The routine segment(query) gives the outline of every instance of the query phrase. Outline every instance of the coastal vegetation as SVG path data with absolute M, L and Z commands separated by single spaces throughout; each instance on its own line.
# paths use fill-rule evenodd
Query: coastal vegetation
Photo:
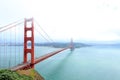
M 32 77 L 25 75 L 21 75 L 16 72 L 5 69 L 1 69 L 3 70 L 0 70 L 0 80 L 33 80 Z
M 5 69 L 1 69 L 0 72 L 0 80 L 44 80 L 43 77 L 42 77 L 33 69 L 23 70 L 13 71 Z

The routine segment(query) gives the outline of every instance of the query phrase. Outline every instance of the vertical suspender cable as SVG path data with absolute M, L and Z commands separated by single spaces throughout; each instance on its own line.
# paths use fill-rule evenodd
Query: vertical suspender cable
M 20 34 L 17 34 L 17 38 L 18 37 L 17 39 L 18 43 L 17 41 L 18 47 L 17 45 L 18 51 L 17 50 L 18 53 L 18 63 L 20 63 L 20 48 L 19 41 L 20 43 L 19 39 L 20 40 L 19 36 L 20 38 Z M 19 28 L 18 26 L 18 30 L 21 30 Z M 17 33 L 19 33 L 18 31 Z
M 11 49 L 12 46 L 11 41 L 11 32 L 12 32 L 10 28 L 10 35 L 9 33 L 10 37 L 9 35 L 10 39 L 9 43 L 10 41 L 9 46 L 9 69 L 11 66 L 11 53 L 12 55 L 11 51 L 12 47 Z
M 3 32 L 7 30 L 9 30 L 15 26 L 21 24 L 22 22 L 17 23 L 18 21 L 15 22 L 10 24 L 3 27 L 0 27 L 0 36 L 1 36 L 1 39 L 0 40 L 1 42 L 0 42 L 0 66 L 2 68 L 3 67 L 3 68 L 10 67 L 11 66 L 11 59 L 12 59 L 12 56 L 11 55 L 12 55 L 12 50 L 11 47 L 13 44 L 11 44 L 11 33 L 10 33 L 10 41 L 9 40 L 7 40 L 9 37 L 7 32 Z M 16 28 L 15 28 L 15 40 L 13 42 L 15 41 L 15 45 L 14 46 L 15 46 L 15 64 L 16 64 Z M 17 24 L 13 25 L 14 23 L 17 23 Z M 7 43 L 10 42 L 10 44 Z M 10 50 L 8 51 L 9 48 Z M 10 25 L 12 25 L 11 27 Z M 4 63 L 3 61 L 5 61 Z M 14 54 L 14 52 L 13 53 Z M 10 27 L 9 27 L 10 26 Z M 11 31 L 10 32 L 11 32 Z M 7 34 L 6 34 L 7 33 Z M 14 48 L 14 47 L 13 47 Z M 9 57 L 10 57 L 10 58 Z M 9 58 L 9 59 L 8 59 Z M 7 63 L 7 64 L 6 64 Z
M 2 48 L 1 50 L 1 46 L 2 38 L 1 40 L 2 37 L 0 33 L 0 69 L 1 67 L 2 63 L 1 65 L 2 59 L 1 61 L 2 55 L 1 56 L 2 51 L 1 53 Z
M 21 56 L 20 56 L 20 48 L 22 47 L 20 46 L 20 41 L 21 41 L 20 38 L 21 37 L 20 34 L 17 35 L 18 36 L 18 44 L 19 44 L 18 46 L 19 46 L 19 49 L 18 50 L 19 50 L 18 53 L 19 53 L 19 56 L 18 56 L 19 57 L 19 64 L 20 64 L 20 58 Z M 20 30 L 20 27 L 19 27 L 19 30 Z M 19 32 L 18 33 L 19 33 Z
M 7 38 L 6 35 L 7 37 L 6 32 L 4 32 L 5 34 L 5 40 L 4 38 L 5 42 L 5 68 L 7 68 L 7 49 L 6 46 L 7 48 L 7 43 L 6 42 Z
M 2 32 L 0 35 L 0 41 L 1 39 L 0 44 L 0 49 L 1 47 L 0 51 L 0 55 L 1 55 L 0 59 L 1 63 L 0 64 L 0 68 L 2 68 L 2 63 L 3 59 L 2 61 L 3 55 L 2 56 L 3 51 L 2 42 L 3 44 L 2 36 Z
M 14 42 L 13 44 L 14 40 L 14 36 L 13 38 L 14 35 L 13 34 L 14 30 L 12 28 L 11 31 L 11 35 L 10 33 L 11 39 L 11 51 L 10 49 L 11 57 L 11 62 L 10 63 L 12 67 L 14 64 Z
M 5 65 L 6 61 L 5 57 L 6 59 L 5 55 L 6 57 L 5 52 L 5 36 L 6 36 L 4 32 L 3 34 L 4 46 L 3 44 L 4 48 L 4 53 L 3 51 L 4 56 L 3 61 L 5 61 L 3 65 L 4 69 L 5 67 L 6 63 Z
M 18 59 L 17 63 L 20 64 L 20 32 L 19 34 L 20 27 L 18 25 L 17 32 L 17 55 Z
M 9 67 L 8 66 L 8 62 L 7 53 L 7 34 L 5 34 L 5 62 L 6 60 L 5 64 L 5 68 Z M 4 33 L 5 33 L 5 32 L 4 31 Z
M 16 64 L 16 26 L 15 28 L 15 66 Z
M 2 69 L 4 66 L 4 61 L 3 63 L 5 56 L 4 57 L 5 50 L 5 45 L 4 47 L 5 43 L 4 38 L 4 33 L 2 33 Z
M 1 69 L 3 66 L 3 56 L 4 58 L 3 54 L 4 50 L 3 45 L 4 45 L 3 40 L 3 33 L 1 33 L 1 42 L 2 40 L 1 45 Z

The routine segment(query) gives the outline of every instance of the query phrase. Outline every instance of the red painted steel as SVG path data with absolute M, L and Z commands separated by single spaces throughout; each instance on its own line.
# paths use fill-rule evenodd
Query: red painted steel
M 34 68 L 34 27 L 33 18 L 29 19 L 25 19 L 24 24 L 24 63 L 25 63 L 29 62 L 27 60 L 27 54 L 30 53 L 31 55 L 31 65 L 32 63 L 31 67 Z M 32 36 L 28 37 L 28 33 L 26 32 L 31 31 L 31 34 L 30 35 Z M 28 40 L 29 41 L 32 43 L 28 44 Z M 31 23 L 31 26 L 27 24 L 30 23 Z M 30 46 L 30 48 L 28 48 L 28 45 Z
M 35 59 L 34 65 L 44 60 L 45 60 L 50 57 L 61 52 L 65 50 L 70 49 L 70 47 L 66 47 L 68 48 L 64 48 L 50 53 L 45 54 L 47 55 L 40 56 L 40 57 Z M 14 67 L 10 68 L 10 70 L 14 71 L 22 69 L 27 69 L 31 68 L 31 64 L 32 65 L 30 61 L 27 62 Z
M 14 71 L 22 69 L 25 69 L 34 68 L 34 65 L 50 57 L 63 51 L 67 49 L 71 49 L 71 51 L 74 50 L 74 46 L 73 41 L 71 38 L 71 43 L 69 47 L 63 48 L 61 49 L 47 54 L 39 57 L 39 58 L 34 59 L 34 27 L 33 18 L 29 19 L 25 19 L 24 24 L 24 62 L 21 64 L 14 67 L 10 68 L 10 70 Z M 27 61 L 27 54 L 30 53 L 31 55 L 31 60 Z M 32 36 L 28 37 L 27 32 L 30 31 L 31 31 L 31 35 Z M 30 47 L 29 49 L 28 46 L 28 41 L 32 42 L 31 43 L 31 45 L 29 45 Z M 28 24 L 26 23 L 31 22 L 31 26 L 26 25 Z
M 67 49 L 69 49 L 69 47 L 66 47 L 68 48 L 64 48 L 53 52 L 47 54 L 35 59 L 35 63 L 33 64 L 36 64 L 50 57 L 63 51 Z

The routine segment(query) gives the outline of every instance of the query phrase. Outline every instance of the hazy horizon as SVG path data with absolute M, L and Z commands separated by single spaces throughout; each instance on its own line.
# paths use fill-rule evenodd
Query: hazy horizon
M 58 41 L 70 41 L 71 38 L 73 38 L 75 42 L 107 42 L 108 40 L 108 44 L 110 42 L 118 43 L 120 40 L 120 31 L 119 33 L 120 27 L 120 4 L 119 6 L 120 2 L 119 0 L 95 0 L 52 0 L 30 0 L 32 1 L 26 0 L 1 0 L 0 3 L 1 7 L 0 8 L 1 12 L 0 27 L 1 27 L 17 20 L 31 17 L 35 17 L 34 18 L 40 25 L 49 35 L 53 40 Z

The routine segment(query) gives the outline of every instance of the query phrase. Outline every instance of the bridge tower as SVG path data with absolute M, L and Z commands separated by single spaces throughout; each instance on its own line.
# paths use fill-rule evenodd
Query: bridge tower
M 28 62 L 27 61 L 27 54 L 30 53 L 31 57 L 31 68 L 34 68 L 34 27 L 33 18 L 29 19 L 25 19 L 24 22 L 24 63 Z
M 74 49 L 74 45 L 72 37 L 71 39 L 70 50 L 73 51 Z

